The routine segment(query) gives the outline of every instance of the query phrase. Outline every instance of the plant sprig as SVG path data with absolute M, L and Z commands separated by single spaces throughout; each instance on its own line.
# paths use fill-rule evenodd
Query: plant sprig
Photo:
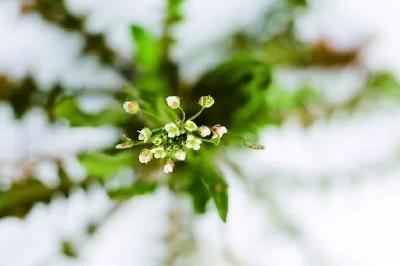
M 202 107 L 199 111 L 186 120 L 186 114 L 180 103 L 180 98 L 177 96 L 168 96 L 165 100 L 169 108 L 180 111 L 181 116 L 178 120 L 169 122 L 160 128 L 151 129 L 147 127 L 140 129 L 137 142 L 125 135 L 122 136 L 120 144 L 116 145 L 116 149 L 128 149 L 137 146 L 143 145 L 147 146 L 140 151 L 139 158 L 140 163 L 146 164 L 154 159 L 161 159 L 165 160 L 163 169 L 165 173 L 169 173 L 173 171 L 175 161 L 186 161 L 186 152 L 191 149 L 196 151 L 200 150 L 202 142 L 209 142 L 218 145 L 221 139 L 228 131 L 226 127 L 219 124 L 209 127 L 205 125 L 199 126 L 193 121 L 205 110 L 213 106 L 215 102 L 212 96 L 202 96 L 197 103 Z M 123 103 L 123 108 L 129 114 L 137 114 L 140 110 L 139 104 L 134 99 Z

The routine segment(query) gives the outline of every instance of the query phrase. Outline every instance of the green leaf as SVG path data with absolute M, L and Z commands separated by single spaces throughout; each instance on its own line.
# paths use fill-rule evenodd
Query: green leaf
M 45 185 L 39 181 L 33 179 L 29 179 L 24 182 L 20 182 L 13 184 L 13 186 L 5 191 L 0 191 L 0 218 L 7 216 L 12 216 L 23 217 L 29 212 L 33 205 L 39 202 L 48 203 L 55 194 L 53 189 L 49 188 Z
M 131 198 L 135 196 L 141 195 L 149 193 L 154 192 L 157 187 L 158 183 L 156 181 L 152 180 L 146 180 L 140 179 L 135 182 L 135 183 L 128 187 L 115 189 L 113 190 L 108 191 L 108 193 L 111 198 L 118 199 L 127 199 Z
M 55 115 L 60 118 L 64 118 L 68 120 L 71 126 L 101 126 L 107 124 L 118 124 L 124 122 L 127 118 L 126 114 L 121 107 L 117 105 L 113 108 L 109 108 L 98 113 L 94 114 L 88 114 L 82 111 L 79 107 L 76 98 L 70 97 L 64 99 L 59 103 L 57 105 L 54 111 Z
M 205 155 L 197 159 L 192 166 L 193 168 L 193 178 L 197 178 L 201 180 L 215 204 L 219 215 L 223 222 L 226 222 L 228 211 L 228 186 L 221 172 L 217 169 L 211 158 Z
M 396 79 L 395 75 L 391 73 L 387 72 L 378 72 L 376 73 L 371 75 L 369 78 L 366 87 L 372 92 L 380 95 L 384 94 L 388 96 L 400 96 L 400 83 L 398 79 Z
M 228 211 L 228 192 L 227 185 L 223 179 L 219 179 L 219 180 L 216 179 L 210 182 L 210 180 L 204 179 L 203 180 L 211 194 L 216 205 L 218 212 L 219 215 L 223 222 L 226 222 Z
M 86 189 L 90 185 L 91 181 L 87 180 L 78 183 L 74 183 L 65 176 L 65 172 L 59 168 L 60 184 L 55 187 L 49 187 L 36 179 L 32 176 L 16 182 L 9 188 L 4 191 L 0 189 L 0 219 L 7 216 L 11 216 L 24 217 L 36 203 L 48 203 L 56 196 L 63 195 L 68 196 L 71 192 L 78 188 Z
M 91 177 L 95 177 L 103 179 L 111 176 L 117 173 L 124 168 L 132 166 L 134 158 L 134 153 L 130 151 L 128 152 L 121 152 L 117 154 L 112 155 L 108 155 L 103 153 L 89 153 L 81 156 L 80 161 L 84 166 Z
M 196 99 L 203 95 L 212 95 L 215 99 L 216 104 L 212 107 L 212 111 L 204 112 L 198 119 L 199 124 L 207 124 L 220 123 L 227 127 L 230 131 L 238 133 L 254 132 L 265 125 L 268 121 L 267 104 L 266 92 L 268 91 L 271 81 L 271 69 L 270 65 L 261 62 L 248 54 L 236 54 L 229 59 L 203 75 L 194 87 L 193 92 Z
M 204 213 L 206 210 L 207 204 L 211 198 L 210 194 L 201 179 L 201 175 L 198 175 L 197 171 L 194 166 L 190 164 L 187 164 L 182 167 L 177 166 L 173 173 L 168 176 L 168 186 L 171 191 L 180 192 L 185 192 L 190 195 L 192 201 L 193 207 L 196 213 Z
M 307 0 L 286 0 L 288 4 L 294 7 L 306 7 L 307 5 Z
M 158 71 L 161 60 L 161 49 L 159 44 L 159 40 L 151 33 L 142 27 L 138 25 L 131 25 L 131 35 L 134 41 L 136 47 L 135 54 L 135 61 L 143 72 L 148 73 L 154 73 Z
M 320 93 L 315 89 L 308 86 L 303 86 L 295 90 L 288 90 L 280 87 L 276 84 L 273 84 L 270 89 L 267 93 L 267 100 L 268 118 L 271 124 L 272 123 L 280 124 L 289 113 L 298 111 L 299 108 L 303 108 L 310 105 L 321 102 L 322 98 Z
M 184 16 L 182 11 L 181 10 L 182 4 L 186 1 L 184 0 L 168 0 L 167 11 L 168 16 L 167 21 L 168 24 L 174 24 L 180 22 L 183 18 Z
M 205 213 L 207 204 L 209 202 L 210 198 L 210 194 L 205 186 L 199 178 L 195 178 L 191 184 L 189 191 L 191 193 L 193 206 L 196 212 L 199 213 Z
M 155 111 L 157 116 L 163 114 L 156 112 L 159 110 L 154 110 L 154 103 L 160 99 L 164 99 L 169 93 L 170 89 L 167 77 L 168 77 L 167 69 L 169 72 L 171 68 L 165 69 L 163 65 L 163 51 L 161 41 L 149 31 L 138 25 L 131 25 L 131 35 L 135 46 L 134 61 L 139 71 L 135 77 L 136 97 L 141 100 L 140 105 L 141 110 L 154 113 Z M 143 113 L 148 123 L 154 126 L 158 123 L 159 118 L 147 115 L 148 114 Z

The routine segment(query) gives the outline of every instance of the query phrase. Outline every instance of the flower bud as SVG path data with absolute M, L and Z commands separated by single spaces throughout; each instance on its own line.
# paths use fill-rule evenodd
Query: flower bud
M 215 102 L 212 96 L 208 95 L 209 96 L 202 96 L 199 100 L 199 104 L 204 108 L 210 108 L 214 103 Z
M 217 135 L 221 138 L 222 136 L 228 132 L 226 127 L 219 124 L 212 126 L 212 132 Z
M 132 139 L 131 139 L 125 135 L 122 135 L 121 139 L 122 143 L 116 145 L 116 149 L 127 149 L 132 147 L 134 143 Z
M 116 149 L 128 149 L 132 147 L 133 145 L 133 143 L 125 142 L 123 143 L 121 143 L 116 145 Z
M 157 136 L 155 137 L 154 137 L 152 141 L 153 143 L 154 144 L 158 146 L 159 145 L 163 142 L 163 139 L 161 137 Z
M 175 123 L 169 123 L 164 126 L 165 131 L 168 133 L 168 137 L 171 138 L 173 138 L 180 135 L 180 133 L 181 133 L 179 129 Z
M 152 154 L 151 150 L 147 149 L 143 149 L 139 155 L 139 159 L 140 163 L 142 163 L 146 164 L 151 161 L 153 157 L 153 152 Z
M 137 113 L 139 109 L 139 106 L 137 102 L 133 100 L 129 101 L 124 102 L 123 106 L 123 110 L 124 109 L 126 113 L 131 114 L 132 114 L 132 115 Z
M 210 135 L 211 133 L 211 131 L 209 127 L 205 126 L 200 126 L 198 129 L 198 131 L 201 137 L 206 137 Z
M 163 169 L 164 173 L 166 173 L 167 174 L 172 172 L 174 167 L 174 162 L 171 160 L 167 160 L 166 164 L 165 164 Z
M 172 109 L 178 109 L 176 108 L 180 107 L 180 98 L 177 96 L 170 96 L 166 98 L 167 105 Z
M 186 152 L 183 151 L 183 150 L 179 150 L 175 152 L 175 158 L 180 161 L 184 161 L 186 158 Z
M 152 150 L 152 154 L 153 152 L 154 156 L 156 159 L 165 158 L 166 154 L 166 153 L 163 147 L 157 147 L 153 149 Z
M 146 127 L 141 130 L 137 132 L 139 132 L 139 134 L 138 139 L 142 141 L 147 142 L 151 136 L 152 135 L 152 131 L 148 128 Z
M 196 131 L 198 127 L 197 126 L 193 121 L 188 120 L 188 121 L 185 122 L 185 129 L 189 131 L 190 132 Z
M 219 144 L 221 140 L 221 138 L 216 134 L 214 134 L 211 139 L 211 142 L 215 145 L 219 145 Z

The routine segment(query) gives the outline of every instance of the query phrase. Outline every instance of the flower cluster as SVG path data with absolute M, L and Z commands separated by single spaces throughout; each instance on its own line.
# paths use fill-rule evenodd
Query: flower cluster
M 184 161 L 186 158 L 186 153 L 189 148 L 197 152 L 200 149 L 203 142 L 209 142 L 218 145 L 223 135 L 227 133 L 227 128 L 219 124 L 209 127 L 204 125 L 198 126 L 194 121 L 204 110 L 211 107 L 215 102 L 212 96 L 202 96 L 197 103 L 202 107 L 197 113 L 186 120 L 186 115 L 180 104 L 180 98 L 177 96 L 170 96 L 166 98 L 166 103 L 170 109 L 178 109 L 182 114 L 182 118 L 176 121 L 172 121 L 159 128 L 153 129 L 146 127 L 138 131 L 138 141 L 135 141 L 124 135 L 121 143 L 116 146 L 117 149 L 126 149 L 134 147 L 132 146 L 145 145 L 149 147 L 143 148 L 140 153 L 139 158 L 140 163 L 146 164 L 153 159 L 165 159 L 164 170 L 165 174 L 173 171 L 174 167 L 174 162 L 179 161 Z M 132 100 L 124 103 L 123 107 L 126 112 L 130 114 L 136 114 L 140 108 L 136 101 Z

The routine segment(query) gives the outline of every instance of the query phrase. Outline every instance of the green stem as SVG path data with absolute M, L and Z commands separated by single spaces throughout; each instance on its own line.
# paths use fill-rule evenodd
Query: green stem
M 213 142 L 209 139 L 202 138 L 200 137 L 196 137 L 198 138 L 205 142 L 212 143 L 214 144 L 214 142 Z
M 198 117 L 204 110 L 206 108 L 202 107 L 197 113 L 188 119 L 188 120 L 192 120 L 191 121 Z
M 137 146 L 142 145 L 147 143 L 143 142 L 136 142 L 138 143 L 134 143 L 133 146 Z
M 178 108 L 181 110 L 182 114 L 182 122 L 184 122 L 186 117 L 185 111 L 179 106 Z

